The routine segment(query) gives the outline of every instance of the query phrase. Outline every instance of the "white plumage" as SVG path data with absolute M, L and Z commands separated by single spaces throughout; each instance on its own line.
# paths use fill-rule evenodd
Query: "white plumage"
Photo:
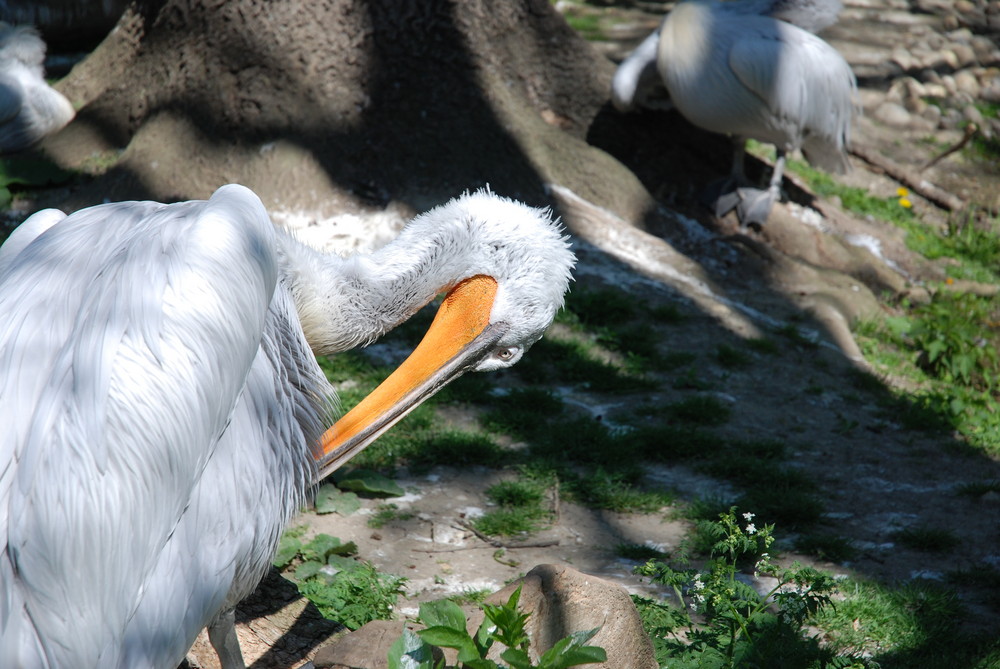
M 513 364 L 550 323 L 568 285 L 574 256 L 549 214 L 482 191 L 452 201 L 413 220 L 396 241 L 370 255 L 345 259 L 312 251 L 274 228 L 256 195 L 233 184 L 219 189 L 210 200 L 178 203 L 129 202 L 96 206 L 64 217 L 50 209 L 28 220 L 0 250 L 0 401 L 4 418 L 0 441 L 0 667 L 151 667 L 174 669 L 205 625 L 226 669 L 243 665 L 233 627 L 232 608 L 253 590 L 269 565 L 280 533 L 316 479 L 322 432 L 332 413 L 333 394 L 309 348 L 328 354 L 369 341 L 403 321 L 442 290 L 450 290 L 446 304 L 456 305 L 469 277 L 489 276 L 496 286 L 495 300 L 488 306 L 490 340 L 486 347 L 461 348 L 459 368 L 489 369 Z M 335 467 L 373 438 L 370 434 L 343 455 L 323 455 L 324 469 Z M 424 395 L 392 399 L 392 405 L 419 402 Z M 477 330 L 461 335 L 475 343 L 481 336 Z
M 847 149 L 857 83 L 849 66 L 834 48 L 807 30 L 819 30 L 833 22 L 841 4 L 836 0 L 793 0 L 734 2 L 711 0 L 688 0 L 677 5 L 665 18 L 658 32 L 651 36 L 620 67 L 613 86 L 613 100 L 620 109 L 629 109 L 651 96 L 650 57 L 655 42 L 655 65 L 672 104 L 691 124 L 735 138 L 733 172 L 708 198 L 719 216 L 736 207 L 742 224 L 763 224 L 779 192 L 786 153 L 800 149 L 811 164 L 839 174 L 849 168 Z M 743 187 L 747 183 L 743 173 L 744 144 L 747 137 L 776 145 L 778 156 L 770 186 L 764 191 Z
M 69 101 L 45 82 L 43 66 L 46 46 L 33 28 L 26 26 L 16 27 L 0 22 L 0 154 L 12 153 L 29 147 L 48 135 L 60 130 L 74 118 L 75 112 Z

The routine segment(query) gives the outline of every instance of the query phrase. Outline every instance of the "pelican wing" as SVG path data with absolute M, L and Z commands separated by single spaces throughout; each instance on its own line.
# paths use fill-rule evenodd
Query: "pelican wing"
M 748 31 L 731 46 L 728 61 L 730 68 L 744 86 L 763 102 L 769 112 L 766 124 L 789 138 L 782 148 L 792 150 L 800 147 L 804 137 L 815 136 L 826 138 L 835 144 L 846 135 L 853 109 L 852 97 L 855 87 L 854 78 L 850 68 L 836 50 L 815 36 L 793 26 L 764 18 L 771 23 Z
M 0 275 L 0 400 L 5 426 L 0 432 L 0 655 L 0 666 L 117 666 L 118 640 L 136 607 L 152 567 L 175 528 L 239 400 L 258 350 L 277 275 L 272 227 L 258 198 L 242 187 L 227 186 L 207 201 L 166 205 L 132 202 L 93 207 L 69 216 L 17 252 Z

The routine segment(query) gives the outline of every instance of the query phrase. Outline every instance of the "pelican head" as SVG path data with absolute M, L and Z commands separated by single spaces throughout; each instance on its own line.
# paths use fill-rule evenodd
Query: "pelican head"
M 459 197 L 414 219 L 394 242 L 371 256 L 350 259 L 366 264 L 374 262 L 384 271 L 396 265 L 409 268 L 401 281 L 389 282 L 388 292 L 399 296 L 402 284 L 411 287 L 416 274 L 446 294 L 427 333 L 411 355 L 375 390 L 327 431 L 322 440 L 321 477 L 336 469 L 430 396 L 466 371 L 490 371 L 514 365 L 535 341 L 539 340 L 561 306 L 568 287 L 575 258 L 560 227 L 547 209 L 533 208 L 484 190 Z M 414 265 L 411 256 L 425 254 L 426 260 Z M 402 301 L 412 304 L 421 301 L 408 295 Z M 399 259 L 403 249 L 408 259 Z

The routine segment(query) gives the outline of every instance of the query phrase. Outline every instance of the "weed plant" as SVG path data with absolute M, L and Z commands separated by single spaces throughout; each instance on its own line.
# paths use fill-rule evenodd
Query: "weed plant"
M 541 654 L 537 664 L 531 661 L 528 653 L 530 642 L 526 627 L 530 614 L 522 612 L 518 606 L 521 590 L 519 586 L 506 602 L 498 605 L 483 603 L 484 620 L 474 635 L 468 634 L 466 616 L 457 604 L 449 600 L 440 600 L 421 604 L 419 610 L 420 619 L 427 627 L 414 633 L 406 628 L 390 649 L 388 657 L 388 669 L 447 669 L 451 667 L 474 669 L 559 669 L 607 661 L 607 654 L 602 648 L 585 645 L 601 628 L 574 633 L 562 639 Z M 446 665 L 445 659 L 433 660 L 434 647 L 456 649 L 458 665 Z M 496 643 L 506 648 L 499 655 L 506 664 L 500 664 L 486 657 Z
M 305 544 L 300 540 L 306 528 L 289 530 L 283 535 L 273 562 L 275 567 L 284 570 L 296 584 L 300 593 L 315 605 L 323 616 L 336 621 L 353 630 L 372 620 L 391 619 L 396 602 L 402 593 L 406 578 L 379 572 L 370 563 L 354 559 L 358 548 L 353 542 L 343 543 L 337 538 L 324 534 L 318 535 Z
M 769 552 L 774 539 L 772 525 L 756 526 L 754 513 L 739 513 L 733 506 L 703 527 L 704 534 L 712 537 L 708 561 L 700 568 L 689 567 L 690 559 L 682 552 L 675 561 L 651 560 L 635 570 L 656 583 L 670 587 L 681 607 L 633 596 L 653 641 L 660 665 L 673 668 L 800 667 L 866 667 L 862 660 L 848 656 L 839 656 L 804 633 L 805 626 L 819 611 L 831 605 L 831 596 L 836 590 L 833 578 L 812 568 L 796 564 L 789 568 L 783 568 L 774 563 Z M 755 581 L 762 575 L 775 579 L 765 593 L 758 592 L 741 572 L 744 568 L 751 570 Z

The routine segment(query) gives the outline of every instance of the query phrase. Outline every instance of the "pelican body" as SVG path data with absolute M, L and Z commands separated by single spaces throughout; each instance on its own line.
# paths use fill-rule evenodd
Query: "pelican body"
M 836 50 L 811 32 L 831 24 L 841 3 L 821 0 L 735 1 L 687 0 L 678 4 L 664 19 L 654 40 L 652 35 L 620 66 L 612 96 L 619 109 L 627 110 L 650 95 L 648 80 L 649 58 L 655 41 L 655 65 L 672 105 L 692 124 L 710 131 L 734 137 L 733 167 L 730 178 L 719 184 L 708 199 L 719 216 L 736 207 L 742 224 L 763 224 L 779 193 L 786 153 L 801 149 L 810 164 L 838 174 L 849 170 L 847 149 L 857 83 L 849 66 Z M 776 145 L 778 158 L 770 185 L 763 191 L 747 188 L 743 168 L 745 139 L 749 138 Z M 647 72 L 647 79 L 636 79 L 634 93 L 630 83 L 631 72 Z
M 0 154 L 12 153 L 28 148 L 46 136 L 61 129 L 74 118 L 75 112 L 70 102 L 60 93 L 48 86 L 44 78 L 45 43 L 33 28 L 26 26 L 16 27 L 0 22 Z
M 0 463 L 0 666 L 24 669 L 75 667 L 175 669 L 204 626 L 226 669 L 244 666 L 233 626 L 233 607 L 254 589 L 270 564 L 281 531 L 320 475 L 340 465 L 431 392 L 467 369 L 483 370 L 509 366 L 541 335 L 562 303 L 574 257 L 549 214 L 483 191 L 464 196 L 414 219 L 395 241 L 370 255 L 341 258 L 311 250 L 274 227 L 257 196 L 239 185 L 220 188 L 209 200 L 177 203 L 131 202 L 100 205 L 66 216 L 51 209 L 34 215 L 0 249 Z M 405 319 L 443 290 L 449 294 L 427 336 L 432 350 L 414 351 L 405 380 L 394 374 L 354 416 L 350 429 L 330 428 L 336 399 L 312 353 L 333 353 L 369 342 Z

